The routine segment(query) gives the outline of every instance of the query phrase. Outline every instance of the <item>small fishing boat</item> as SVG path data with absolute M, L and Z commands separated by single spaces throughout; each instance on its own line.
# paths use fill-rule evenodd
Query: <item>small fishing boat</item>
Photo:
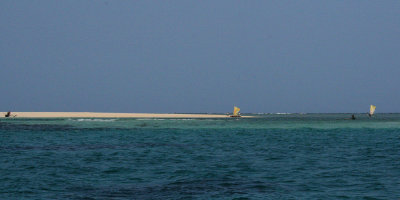
M 241 117 L 239 112 L 240 110 L 240 108 L 239 108 L 235 106 L 234 105 L 234 110 L 232 115 L 229 116 L 232 117 Z

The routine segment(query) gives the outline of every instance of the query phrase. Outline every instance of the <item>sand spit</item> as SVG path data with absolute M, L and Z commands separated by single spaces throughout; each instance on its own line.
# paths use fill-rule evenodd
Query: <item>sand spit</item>
M 216 114 L 168 114 L 146 113 L 109 113 L 87 112 L 11 112 L 11 117 L 22 118 L 230 118 L 226 115 Z M 4 118 L 6 112 L 1 112 L 1 118 Z M 246 117 L 248 116 L 243 116 Z

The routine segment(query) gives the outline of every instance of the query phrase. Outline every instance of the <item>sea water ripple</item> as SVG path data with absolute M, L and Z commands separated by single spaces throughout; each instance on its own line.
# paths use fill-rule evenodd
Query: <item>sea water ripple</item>
M 106 121 L 92 120 L 48 119 L 0 119 L 0 199 L 236 199 L 399 199 L 400 183 L 400 117 L 396 114 L 382 114 L 374 118 L 360 117 L 356 120 L 346 120 L 347 114 L 283 115 L 269 115 L 251 119 L 163 120 L 141 119 L 115 119 Z

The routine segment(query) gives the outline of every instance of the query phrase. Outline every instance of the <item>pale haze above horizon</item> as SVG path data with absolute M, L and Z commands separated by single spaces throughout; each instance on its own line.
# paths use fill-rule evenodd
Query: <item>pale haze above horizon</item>
M 310 113 L 343 112 L 347 113 L 368 112 L 370 103 L 377 106 L 376 112 L 400 112 L 400 1 L 246 1 L 52 1 L 48 0 L 32 1 L 23 0 L 19 1 L 3 0 L 0 4 L 0 63 L 1 85 L 0 111 L 37 111 L 175 113 L 221 113 L 232 112 L 234 106 L 240 107 L 242 113 L 254 113 L 295 112 Z

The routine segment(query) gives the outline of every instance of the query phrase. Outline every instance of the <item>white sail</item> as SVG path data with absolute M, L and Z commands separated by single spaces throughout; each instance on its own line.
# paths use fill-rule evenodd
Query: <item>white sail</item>
M 374 114 L 376 107 L 377 106 L 371 105 L 370 106 L 370 110 L 369 114 L 372 116 Z
M 239 108 L 235 106 L 234 107 L 233 116 L 239 116 L 239 114 L 240 108 Z

